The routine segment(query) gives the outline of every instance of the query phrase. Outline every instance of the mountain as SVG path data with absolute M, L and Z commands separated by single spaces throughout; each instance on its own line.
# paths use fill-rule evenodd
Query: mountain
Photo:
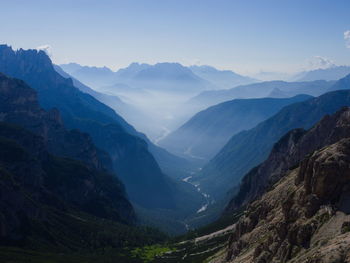
M 305 81 L 326 80 L 338 80 L 344 77 L 349 74 L 350 74 L 350 66 L 334 66 L 324 69 L 317 69 L 309 71 L 302 72 L 298 74 L 291 79 L 294 81 Z
M 72 79 L 74 86 L 79 89 L 79 90 L 92 96 L 99 100 L 106 100 L 106 101 L 110 100 L 110 102 L 113 98 L 113 104 L 115 104 L 120 107 L 125 107 L 126 105 L 119 106 L 118 104 L 124 104 L 121 99 L 116 96 L 109 96 L 109 95 L 98 92 L 82 83 L 77 79 L 73 77 L 62 69 L 61 67 L 57 65 L 53 65 L 56 72 L 57 72 L 63 77 L 67 79 Z
M 198 113 L 178 129 L 170 134 L 164 139 L 159 142 L 159 145 L 176 154 L 184 156 L 188 155 L 208 160 L 214 156 L 227 142 L 235 134 L 243 130 L 247 130 L 252 128 L 262 121 L 272 116 L 285 106 L 293 103 L 298 102 L 311 98 L 311 96 L 305 95 L 299 95 L 291 98 L 279 99 L 273 98 L 251 99 L 238 99 L 218 104 Z
M 98 92 L 87 86 L 78 80 L 67 73 L 60 67 L 58 65 L 54 65 L 54 68 L 56 72 L 57 72 L 63 77 L 67 79 L 72 79 L 73 85 L 81 91 L 88 94 L 92 96 L 103 103 L 114 109 L 119 113 L 125 118 L 124 114 L 125 115 L 130 116 L 133 114 L 129 113 L 130 112 L 137 115 L 139 113 L 136 113 L 136 109 L 132 109 L 132 107 L 123 102 L 119 97 L 105 94 L 103 93 Z
M 350 244 L 349 219 L 350 209 L 349 205 L 350 169 L 349 171 L 350 149 L 349 129 L 350 125 L 350 111 L 348 107 L 331 116 L 327 116 L 313 128 L 308 131 L 295 130 L 288 133 L 277 143 L 268 160 L 261 165 L 258 169 L 270 164 L 271 171 L 270 178 L 274 178 L 277 171 L 278 177 L 271 181 L 271 185 L 263 191 L 261 197 L 248 205 L 242 217 L 232 227 L 227 247 L 212 262 L 325 262 L 349 261 L 350 256 L 349 250 Z M 251 180 L 262 179 L 259 175 Z M 282 161 L 282 166 L 278 167 L 278 161 Z
M 72 79 L 65 79 L 55 71 L 49 58 L 44 52 L 33 50 L 21 50 L 15 51 L 3 44 L 0 48 L 0 71 L 10 76 L 22 79 L 38 92 L 39 104 L 46 109 L 59 108 L 65 126 L 71 129 L 78 129 L 88 133 L 96 145 L 110 155 L 114 170 L 125 185 L 127 193 L 133 203 L 151 211 L 159 209 L 167 209 L 181 213 L 186 213 L 200 205 L 201 200 L 195 189 L 184 183 L 172 180 L 162 172 L 153 156 L 149 151 L 147 142 L 130 125 L 110 108 L 95 99 L 91 96 L 78 90 L 73 84 Z M 185 207 L 179 205 L 185 198 L 190 198 L 194 201 Z M 165 151 L 154 146 L 150 146 L 161 154 Z
M 88 94 L 107 105 L 122 115 L 133 124 L 135 123 L 140 129 L 147 130 L 156 125 L 149 118 L 145 124 L 145 120 L 150 116 L 147 116 L 138 109 L 123 102 L 119 97 L 98 92 L 85 85 L 64 71 L 58 66 L 54 64 L 54 69 L 62 76 L 67 79 L 72 79 L 74 86 L 83 92 Z M 137 131 L 123 120 L 122 119 L 122 124 L 127 131 L 133 135 L 140 137 L 147 142 L 150 151 L 156 159 L 164 173 L 175 178 L 184 177 L 187 173 L 187 171 L 192 169 L 192 165 L 185 160 L 169 153 L 165 150 L 156 146 L 145 136 Z M 132 63 L 140 66 L 141 69 L 146 64 L 142 64 Z M 139 67 L 137 66 L 130 66 L 133 67 Z
M 135 114 L 129 111 L 124 115 L 126 119 L 155 142 L 166 135 L 169 131 L 179 127 L 179 125 L 189 118 L 194 113 L 189 111 L 183 105 L 189 98 L 205 90 L 216 88 L 214 84 L 197 76 L 189 68 L 185 67 L 178 63 L 158 63 L 153 65 L 145 64 L 133 63 L 128 66 L 113 73 L 113 80 L 102 81 L 99 85 L 91 86 L 97 91 L 110 95 L 117 96 L 130 106 L 137 110 Z M 70 74 L 84 83 L 94 83 L 89 82 L 90 75 L 85 76 L 81 75 L 74 75 L 74 71 Z M 64 69 L 66 65 L 61 65 Z M 95 78 L 96 82 L 99 79 Z
M 266 71 L 259 71 L 251 76 L 262 81 L 267 81 L 280 80 L 287 81 L 291 79 L 292 75 L 291 73 L 282 72 Z
M 70 63 L 68 64 L 63 64 L 59 65 L 65 72 L 72 76 L 81 81 L 86 85 L 96 88 L 101 86 L 105 86 L 114 84 L 115 82 L 115 76 L 114 72 L 110 69 L 106 67 L 97 67 L 83 66 L 76 63 Z
M 119 69 L 116 73 L 117 78 L 126 80 L 131 79 L 139 72 L 142 70 L 148 69 L 148 68 L 152 67 L 150 64 L 133 62 L 128 67 Z
M 291 97 L 300 94 L 305 94 L 313 96 L 318 96 L 326 92 L 335 82 L 329 81 L 296 82 L 272 81 L 268 81 L 266 82 L 257 83 L 246 85 L 240 86 L 227 90 L 223 90 L 205 91 L 194 97 L 187 104 L 192 105 L 202 109 L 222 102 L 238 98 L 251 98 L 274 97 Z
M 228 70 L 219 70 L 211 66 L 209 66 L 205 65 L 201 66 L 194 65 L 189 67 L 190 70 L 198 76 L 212 83 L 220 89 L 227 89 L 232 88 L 236 86 L 250 84 L 254 82 L 258 81 L 252 78 L 240 75 L 232 71 Z
M 128 79 L 124 79 L 125 83 L 131 86 L 147 90 L 155 90 L 171 92 L 176 92 L 193 93 L 201 91 L 212 88 L 213 84 L 201 78 L 193 73 L 189 68 L 185 67 L 178 63 L 157 63 L 157 64 L 143 68 L 144 69 L 139 70 Z
M 227 191 L 238 185 L 242 177 L 251 169 L 266 159 L 275 142 L 276 142 L 288 131 L 295 128 L 302 128 L 307 129 L 311 127 L 325 115 L 335 113 L 340 107 L 350 105 L 350 91 L 346 90 L 341 90 L 327 93 L 316 98 L 286 106 L 275 115 L 247 131 L 243 131 L 233 136 L 225 146 L 221 150 L 203 169 L 193 180 L 200 184 L 202 191 L 207 193 L 218 199 L 225 197 Z
M 234 211 L 260 197 L 268 188 L 279 180 L 292 167 L 296 167 L 305 157 L 322 148 L 328 145 L 335 143 L 341 139 L 349 137 L 350 127 L 350 112 L 349 108 L 345 107 L 332 115 L 327 115 L 313 127 L 307 131 L 300 129 L 296 129 L 292 130 L 285 135 L 274 145 L 268 158 L 262 163 L 245 175 L 240 186 L 239 192 L 226 208 L 227 211 Z
M 120 84 L 128 85 L 134 89 L 159 90 L 172 91 L 172 89 L 179 89 L 183 92 L 193 92 L 205 90 L 207 88 L 213 86 L 212 84 L 193 73 L 189 68 L 185 67 L 178 63 L 172 63 L 167 62 L 151 65 L 147 64 L 131 63 L 128 67 L 120 69 L 116 72 L 114 72 L 108 68 L 102 67 L 104 68 L 83 66 L 75 63 L 65 64 L 59 65 L 63 70 L 74 77 L 97 90 L 112 90 L 112 87 L 118 88 Z
M 126 199 L 123 186 L 114 175 L 110 174 L 111 162 L 108 155 L 95 147 L 88 135 L 75 130 L 67 131 L 63 125 L 57 110 L 47 112 L 40 108 L 35 91 L 28 87 L 23 81 L 9 78 L 0 73 L 0 111 L 2 127 L 1 131 L 4 147 L 10 147 L 2 152 L 23 151 L 22 156 L 26 161 L 22 160 L 16 165 L 11 162 L 13 157 L 2 155 L 4 162 L 4 168 L 18 173 L 18 176 L 24 176 L 21 164 L 31 166 L 36 167 L 35 158 L 40 162 L 39 167 L 50 169 L 50 177 L 46 180 L 56 180 L 49 183 L 57 192 L 63 198 L 71 198 L 77 202 L 84 202 L 84 204 L 76 204 L 89 209 L 88 203 L 99 205 L 100 212 L 106 214 L 103 209 L 114 202 L 121 203 L 115 205 L 116 215 L 110 218 L 119 219 L 123 218 L 124 222 L 132 222 L 133 212 L 131 205 Z M 81 170 L 81 175 L 77 169 L 77 178 L 70 178 L 61 171 L 56 171 L 55 166 L 62 170 L 61 165 L 67 163 L 67 174 L 71 166 Z M 37 178 L 34 182 L 40 182 L 40 172 L 30 175 Z M 98 180 L 109 180 L 111 185 L 105 185 Z M 9 125 L 9 123 L 18 125 L 20 127 Z M 79 189 L 67 189 L 74 186 Z M 50 154 L 61 156 L 56 158 Z M 76 162 L 66 158 L 74 158 Z M 81 181 L 85 176 L 86 182 Z M 102 195 L 105 190 L 106 196 Z M 29 178 L 24 180 L 30 182 Z M 112 188 L 114 192 L 109 193 Z
M 89 135 L 75 130 L 68 130 L 63 126 L 58 110 L 46 111 L 40 108 L 37 98 L 37 93 L 21 80 L 10 78 L 0 73 L 0 212 L 0 262 L 57 262 L 58 258 L 63 256 L 69 262 L 88 262 L 85 258 L 91 258 L 95 252 L 107 249 L 115 254 L 113 258 L 121 262 L 128 262 L 127 259 L 132 257 L 131 253 L 126 251 L 125 247 L 143 246 L 164 240 L 164 236 L 156 231 L 135 226 L 136 218 L 134 210 L 127 198 L 124 187 L 117 177 L 107 168 L 111 163 L 108 155 L 103 153 L 95 147 Z M 107 256 L 100 254 L 102 260 Z
M 138 71 L 132 78 L 136 80 L 155 81 L 170 80 L 179 81 L 186 81 L 195 82 L 201 80 L 195 75 L 187 68 L 178 63 L 171 63 L 165 62 L 167 63 L 158 63 L 152 66 L 150 66 Z
M 84 66 L 76 63 L 72 63 L 64 64 L 59 65 L 60 68 L 70 75 L 80 80 L 86 84 L 96 89 L 100 89 L 101 87 L 113 85 L 119 82 L 124 82 L 128 80 L 133 78 L 138 72 L 144 69 L 151 67 L 151 65 L 142 63 L 137 63 L 133 62 L 128 67 L 119 69 L 116 73 L 110 69 L 106 67 L 98 67 Z
M 100 217 L 109 218 L 119 222 L 132 223 L 136 219 L 132 208 L 125 196 L 124 188 L 115 176 L 109 173 L 104 167 L 98 157 L 98 151 L 92 143 L 88 135 L 75 131 L 67 131 L 61 123 L 57 109 L 47 113 L 39 107 L 35 91 L 28 87 L 23 81 L 9 78 L 0 73 L 0 113 L 1 117 L 0 128 L 1 158 L 0 162 L 1 178 L 1 211 L 7 211 L 3 215 L 6 219 L 1 221 L 3 231 L 1 240 L 8 239 L 18 242 L 25 238 L 25 233 L 20 232 L 26 220 L 44 220 L 45 210 L 33 202 L 38 202 L 48 206 L 52 206 L 56 209 L 64 209 L 75 208 Z M 28 219 L 19 218 L 20 214 Z M 20 124 L 25 127 L 16 126 Z M 34 199 L 30 202 L 30 197 Z
M 331 87 L 329 90 L 330 91 L 342 90 L 349 89 L 350 85 L 350 74 L 345 77 L 339 80 L 332 86 Z
M 147 132 L 150 128 L 147 126 L 141 125 L 146 117 L 140 110 L 133 106 L 128 104 L 121 100 L 118 96 L 114 95 L 110 95 L 95 91 L 67 73 L 63 69 L 56 65 L 54 65 L 54 69 L 62 76 L 65 78 L 71 78 L 73 82 L 74 86 L 83 92 L 88 94 L 92 96 L 98 100 L 111 108 L 117 112 L 132 125 L 138 130 L 141 130 Z M 151 121 L 148 126 L 155 125 Z
M 0 73 L 1 88 L 0 92 L 1 96 L 0 99 L 1 121 L 8 122 L 23 126 L 36 134 L 41 135 L 48 150 L 52 153 L 61 156 L 68 157 L 82 161 L 90 167 L 98 169 L 105 168 L 112 171 L 112 164 L 108 154 L 96 148 L 93 143 L 91 137 L 76 130 L 67 131 L 63 125 L 60 114 L 57 109 L 53 109 L 47 112 L 40 108 L 35 91 L 30 88 L 21 80 L 11 79 Z
M 324 116 L 321 121 L 309 130 L 297 129 L 287 132 L 275 145 L 268 158 L 260 167 L 270 164 L 271 181 L 258 197 L 252 200 L 239 210 L 228 210 L 216 221 L 178 238 L 171 243 L 172 251 L 158 258 L 154 262 L 160 263 L 193 262 L 208 262 L 212 263 L 237 262 L 310 262 L 314 263 L 347 262 L 349 257 L 350 238 L 349 225 L 349 175 L 350 147 L 349 131 L 350 127 L 350 110 L 347 106 L 330 116 Z M 252 186 L 262 182 L 258 176 L 251 179 Z M 279 163 L 283 167 L 288 169 L 280 169 Z M 287 161 L 292 166 L 286 165 Z

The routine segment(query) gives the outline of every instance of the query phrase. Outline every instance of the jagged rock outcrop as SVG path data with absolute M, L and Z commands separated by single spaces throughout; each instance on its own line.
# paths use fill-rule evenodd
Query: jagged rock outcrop
M 276 183 L 270 186 L 260 198 L 248 205 L 244 214 L 234 226 L 227 249 L 223 256 L 217 257 L 210 262 L 313 262 L 350 262 L 350 233 L 349 229 L 350 215 L 350 129 L 350 109 L 344 108 L 331 116 L 326 116 L 314 127 L 308 131 L 296 130 L 291 131 L 277 143 L 269 159 L 273 169 L 269 172 L 277 172 L 270 179 Z M 287 169 L 287 163 L 293 165 Z M 281 160 L 281 165 L 276 164 Z
M 289 132 L 278 141 L 274 146 L 269 156 L 266 161 L 251 170 L 243 179 L 238 193 L 230 202 L 226 209 L 227 212 L 231 212 L 245 205 L 259 197 L 265 192 L 268 187 L 277 182 L 289 169 L 299 165 L 299 162 L 306 156 L 323 147 L 336 142 L 350 135 L 350 112 L 349 108 L 345 107 L 333 115 L 326 115 L 321 121 L 308 131 L 301 129 L 296 129 Z

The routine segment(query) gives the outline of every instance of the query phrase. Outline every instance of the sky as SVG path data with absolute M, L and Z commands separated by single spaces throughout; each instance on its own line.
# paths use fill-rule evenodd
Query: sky
M 126 66 L 132 62 L 140 62 L 153 64 L 159 62 L 179 62 L 185 65 L 211 65 L 221 69 L 230 69 L 243 74 L 250 74 L 261 71 L 293 72 L 309 68 L 334 64 L 341 65 L 350 65 L 350 0 L 344 0 L 48 0 L 0 0 L 0 42 L 16 48 L 25 48 L 50 47 L 51 59 L 58 64 L 75 62 L 85 65 L 106 66 L 115 70 Z

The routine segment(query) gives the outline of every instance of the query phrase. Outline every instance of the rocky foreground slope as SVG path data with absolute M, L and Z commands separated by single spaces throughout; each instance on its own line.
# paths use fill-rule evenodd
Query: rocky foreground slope
M 280 148 L 280 156 L 292 158 L 291 152 L 299 152 L 299 156 L 295 154 L 301 160 L 297 165 L 291 166 L 282 173 L 279 180 L 274 185 L 270 185 L 261 197 L 248 205 L 244 214 L 233 227 L 228 246 L 216 255 L 210 262 L 350 262 L 350 140 L 349 136 L 350 118 L 350 109 L 345 108 L 331 116 L 327 116 L 317 125 L 307 132 L 294 131 L 289 133 L 276 144 L 275 148 L 283 144 L 289 146 Z M 311 152 L 304 158 L 300 158 L 302 146 Z M 286 138 L 291 138 L 299 137 L 298 142 L 286 144 Z M 319 131 L 328 129 L 328 136 L 324 137 Z M 329 138 L 339 138 L 336 142 Z M 317 145 L 319 150 L 313 151 Z

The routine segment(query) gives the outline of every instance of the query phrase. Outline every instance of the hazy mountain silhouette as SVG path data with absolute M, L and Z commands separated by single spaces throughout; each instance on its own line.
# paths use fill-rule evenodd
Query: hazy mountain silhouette
M 257 80 L 252 78 L 240 75 L 230 70 L 219 70 L 211 66 L 206 65 L 200 66 L 194 65 L 189 67 L 192 71 L 194 73 L 198 76 L 212 83 L 220 89 L 227 89 L 232 88 L 236 86 L 248 84 L 255 82 L 257 82 Z
M 198 113 L 178 129 L 159 142 L 159 145 L 176 154 L 186 156 L 194 156 L 206 159 L 212 158 L 227 142 L 232 136 L 241 131 L 252 128 L 262 121 L 270 117 L 276 113 L 286 105 L 305 100 L 311 98 L 311 96 L 305 95 L 299 95 L 291 98 L 284 98 L 280 99 L 274 98 L 250 99 L 238 99 L 221 103 L 211 107 Z
M 240 86 L 231 89 L 225 90 L 205 91 L 189 100 L 188 104 L 201 109 L 226 101 L 238 98 L 252 98 L 275 97 L 291 97 L 300 94 L 305 94 L 313 96 L 318 96 L 322 94 L 328 90 L 335 82 L 329 81 L 295 82 L 275 81 L 267 81 L 263 82 Z
M 338 80 L 344 77 L 349 74 L 350 74 L 350 66 L 334 66 L 324 69 L 318 69 L 307 71 L 306 71 L 299 73 L 292 78 L 293 81 L 304 81 L 325 80 Z

